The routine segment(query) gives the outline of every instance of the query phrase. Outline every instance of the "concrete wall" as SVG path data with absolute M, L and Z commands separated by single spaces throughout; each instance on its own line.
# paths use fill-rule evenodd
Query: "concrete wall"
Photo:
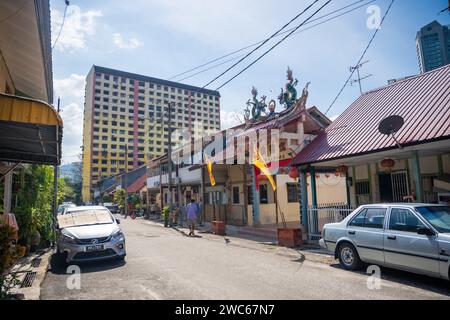
M 91 190 L 90 192 L 91 184 L 91 156 L 92 148 L 91 144 L 92 140 L 92 123 L 93 101 L 93 87 L 95 79 L 95 74 L 92 68 L 88 75 L 86 80 L 85 101 L 84 117 L 83 138 L 83 156 L 82 163 L 83 161 L 82 174 L 82 196 L 83 202 L 88 202 L 91 198 Z

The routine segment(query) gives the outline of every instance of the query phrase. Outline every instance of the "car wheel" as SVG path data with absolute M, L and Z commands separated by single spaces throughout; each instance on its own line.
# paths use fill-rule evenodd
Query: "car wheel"
M 358 269 L 361 265 L 361 261 L 357 252 L 355 248 L 352 244 L 346 242 L 340 245 L 338 251 L 338 256 L 340 264 L 344 269 L 349 270 L 354 270 Z
M 58 268 L 62 268 L 66 267 L 67 263 L 66 261 L 67 255 L 67 253 L 66 252 L 62 253 L 58 251 L 56 251 L 56 252 L 54 255 L 54 261 L 53 259 L 54 265 Z

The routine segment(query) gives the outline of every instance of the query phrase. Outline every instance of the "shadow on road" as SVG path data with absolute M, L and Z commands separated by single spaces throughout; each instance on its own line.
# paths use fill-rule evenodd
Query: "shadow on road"
M 100 272 L 113 269 L 122 267 L 127 264 L 125 260 L 112 259 L 95 261 L 87 262 L 73 262 L 69 264 L 62 264 L 59 260 L 55 254 L 51 256 L 50 267 L 50 272 L 54 274 L 67 274 L 67 268 L 71 265 L 76 265 L 80 267 L 82 273 Z
M 387 280 L 385 281 L 395 282 L 404 285 L 425 290 L 436 293 L 445 295 L 450 297 L 450 281 L 443 279 L 435 278 L 424 275 L 417 274 L 405 271 L 384 267 L 380 267 L 381 271 L 381 280 Z M 367 266 L 361 270 L 353 271 L 345 271 L 347 272 L 351 272 L 363 275 L 368 275 L 365 271 Z M 334 268 L 343 270 L 341 266 L 337 263 L 329 265 Z

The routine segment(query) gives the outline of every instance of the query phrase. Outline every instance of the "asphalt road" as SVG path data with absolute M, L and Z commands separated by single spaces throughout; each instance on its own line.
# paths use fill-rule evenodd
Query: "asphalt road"
M 142 220 L 123 220 L 121 225 L 127 239 L 127 256 L 125 262 L 110 261 L 84 264 L 81 265 L 80 289 L 68 289 L 67 282 L 73 286 L 75 279 L 64 270 L 52 267 L 41 287 L 41 299 L 191 299 L 195 300 L 210 299 L 380 299 L 450 299 L 450 284 L 446 281 L 383 268 L 379 289 L 368 289 L 368 276 L 364 271 L 356 272 L 343 271 L 336 263 L 321 263 L 312 261 L 298 251 L 270 246 L 251 241 L 234 238 L 227 244 L 224 238 L 208 234 L 201 234 L 196 238 L 187 237 L 178 231 Z

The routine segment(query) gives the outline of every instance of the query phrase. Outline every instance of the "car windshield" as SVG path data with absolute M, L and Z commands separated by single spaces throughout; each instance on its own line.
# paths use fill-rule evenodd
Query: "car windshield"
M 450 233 L 450 206 L 426 206 L 424 207 L 417 207 L 416 210 L 434 227 L 441 233 Z
M 108 210 L 104 209 L 87 209 L 85 210 L 80 210 L 70 211 L 64 215 L 58 216 L 58 222 L 59 228 L 65 228 L 70 227 L 92 225 L 105 224 L 109 224 L 115 222 Z

